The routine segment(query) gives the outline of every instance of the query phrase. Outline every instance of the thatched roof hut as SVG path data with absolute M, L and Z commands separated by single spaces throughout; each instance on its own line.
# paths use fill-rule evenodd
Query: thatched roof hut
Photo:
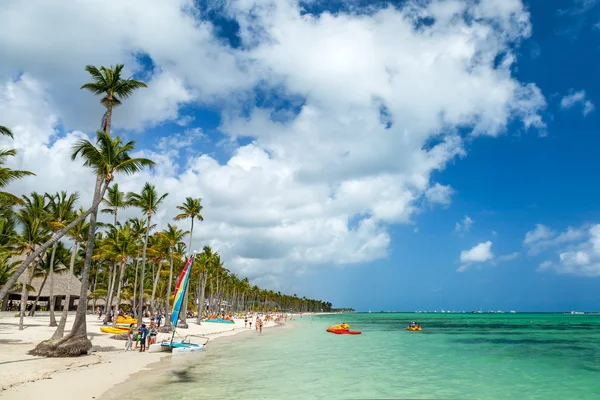
M 68 292 L 70 295 L 69 310 L 76 309 L 81 289 L 81 282 L 76 276 L 68 272 L 54 274 L 54 286 L 55 310 L 62 310 L 63 306 L 68 306 L 63 303 Z M 34 290 L 28 293 L 28 303 L 34 302 L 38 295 L 40 295 L 38 304 L 41 308 L 48 309 L 50 298 L 50 282 L 48 278 L 44 284 L 44 277 L 34 277 L 30 284 Z M 18 289 L 10 291 L 2 303 L 2 310 L 9 308 L 13 301 L 20 302 L 21 298 L 21 290 Z M 18 279 L 19 283 L 28 282 L 27 274 L 23 273 Z

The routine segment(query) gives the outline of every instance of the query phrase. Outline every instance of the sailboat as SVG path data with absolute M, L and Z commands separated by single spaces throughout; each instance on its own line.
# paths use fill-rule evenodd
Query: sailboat
M 209 338 L 198 336 L 199 337 L 206 340 L 206 342 L 202 344 L 191 343 L 187 336 L 179 342 L 174 341 L 176 329 L 180 314 L 180 310 L 183 302 L 186 288 L 189 281 L 189 276 L 195 255 L 192 255 L 187 262 L 178 280 L 175 288 L 173 308 L 171 314 L 172 336 L 170 340 L 167 340 L 160 343 L 151 344 L 149 347 L 149 352 L 170 352 L 173 354 L 181 354 L 200 351 L 203 350 L 208 342 Z

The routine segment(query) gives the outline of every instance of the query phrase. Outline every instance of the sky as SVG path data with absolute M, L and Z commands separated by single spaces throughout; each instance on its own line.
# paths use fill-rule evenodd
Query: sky
M 600 56 L 600 0 L 586 0 L 309 1 L 288 0 L 141 0 L 119 1 L 4 0 L 0 23 L 11 35 L 0 35 L 0 123 L 14 130 L 16 140 L 0 139 L 0 146 L 11 146 L 19 152 L 9 165 L 37 173 L 10 186 L 12 193 L 79 191 L 83 205 L 91 202 L 94 176 L 70 158 L 72 144 L 80 138 L 92 138 L 104 112 L 98 98 L 79 88 L 90 79 L 83 67 L 125 64 L 126 75 L 148 83 L 113 112 L 113 134 L 136 141 L 136 154 L 158 162 L 154 170 L 115 179 L 123 191 L 139 191 L 145 182 L 154 183 L 160 193 L 169 193 L 156 218 L 159 230 L 167 226 L 186 196 L 202 197 L 204 221 L 195 227 L 193 249 L 209 245 L 221 254 L 227 268 L 265 288 L 332 302 L 337 307 L 352 307 L 361 311 L 466 310 L 568 311 L 598 310 L 600 302 L 600 197 L 597 124 L 600 87 L 596 78 Z M 140 216 L 135 209 L 125 209 L 123 218 Z

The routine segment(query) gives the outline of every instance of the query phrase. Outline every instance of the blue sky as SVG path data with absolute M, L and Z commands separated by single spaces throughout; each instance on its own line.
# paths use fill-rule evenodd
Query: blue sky
M 115 132 L 136 141 L 142 153 L 160 162 L 155 172 L 118 181 L 127 190 L 138 190 L 145 180 L 157 182 L 170 198 L 157 222 L 165 226 L 184 196 L 202 196 L 205 206 L 205 221 L 195 233 L 194 247 L 210 244 L 222 254 L 229 268 L 263 286 L 362 310 L 509 309 L 536 311 L 593 310 L 599 305 L 600 242 L 597 177 L 599 167 L 596 105 L 600 97 L 597 79 L 600 44 L 600 0 L 527 1 L 511 0 L 395 2 L 393 8 L 382 2 L 274 2 L 270 0 L 219 2 L 181 0 L 143 8 L 134 24 L 112 20 L 138 6 L 114 1 L 66 9 L 54 18 L 44 18 L 44 3 L 24 5 L 12 0 L 8 7 L 18 40 L 0 42 L 8 61 L 0 70 L 0 119 L 16 132 L 17 166 L 35 170 L 40 180 L 20 183 L 12 189 L 27 194 L 33 187 L 50 190 L 60 181 L 86 198 L 89 176 L 73 167 L 65 150 L 78 136 L 93 133 L 102 111 L 96 99 L 77 90 L 86 77 L 83 65 L 125 63 L 130 73 L 148 82 L 150 89 L 135 95 L 115 113 Z M 97 40 L 105 28 L 101 13 L 111 17 L 111 37 Z M 79 34 L 67 47 L 55 27 Z M 36 28 L 26 32 L 18 17 L 37 22 Z M 386 122 L 377 120 L 383 104 L 388 114 Z M 76 21 L 91 21 L 83 35 Z M 30 54 L 48 52 L 43 64 Z M 44 37 L 39 45 L 30 37 Z

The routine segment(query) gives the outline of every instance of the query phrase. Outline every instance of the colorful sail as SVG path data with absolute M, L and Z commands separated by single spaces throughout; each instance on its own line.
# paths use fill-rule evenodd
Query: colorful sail
M 177 282 L 175 289 L 174 296 L 173 307 L 171 315 L 171 323 L 174 330 L 177 325 L 181 308 L 183 303 L 185 291 L 188 281 L 194 256 L 191 256 L 185 266 Z

